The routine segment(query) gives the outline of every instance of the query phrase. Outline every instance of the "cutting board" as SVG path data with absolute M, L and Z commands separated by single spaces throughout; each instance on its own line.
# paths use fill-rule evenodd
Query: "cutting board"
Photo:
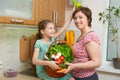
M 36 37 L 33 33 L 30 37 L 30 57 L 31 61 L 32 61 L 34 50 L 34 46 L 36 41 Z M 32 64 L 33 71 L 34 69 L 36 72 L 36 68 L 35 65 Z
M 36 38 L 34 34 L 33 33 L 30 37 L 30 57 L 32 60 L 34 50 L 34 46 L 35 44 Z
M 22 36 L 20 39 L 20 60 L 21 62 L 25 62 L 29 60 L 30 47 L 29 46 L 29 38 L 25 36 Z

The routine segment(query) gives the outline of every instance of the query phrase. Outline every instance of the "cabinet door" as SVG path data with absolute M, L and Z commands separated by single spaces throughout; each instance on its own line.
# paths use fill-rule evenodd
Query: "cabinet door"
M 53 13 L 54 13 L 53 17 L 53 21 L 56 25 L 57 26 L 63 26 L 63 25 L 65 21 L 65 0 L 53 0 L 52 5 L 53 3 Z M 55 19 L 54 17 L 55 15 Z
M 37 16 L 37 23 L 39 23 L 39 21 L 46 19 L 53 21 L 52 20 L 52 0 L 38 0 L 38 2 L 36 3 L 38 3 Z
M 37 1 L 36 3 L 37 0 L 1 0 L 0 3 L 1 7 L 0 8 L 0 21 L 1 23 L 14 24 L 33 24 L 33 25 L 37 22 L 35 21 L 36 19 L 36 15 L 35 17 L 36 11 L 36 5 Z

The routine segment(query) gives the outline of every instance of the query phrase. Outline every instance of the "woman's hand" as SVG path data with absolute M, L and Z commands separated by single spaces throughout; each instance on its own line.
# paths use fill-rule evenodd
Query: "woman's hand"
M 48 66 L 54 70 L 58 69 L 59 67 L 56 63 L 55 61 L 49 61 L 48 64 Z
M 69 63 L 67 61 L 66 65 L 68 65 L 68 67 L 66 71 L 64 72 L 65 74 L 69 72 L 75 68 L 75 64 Z

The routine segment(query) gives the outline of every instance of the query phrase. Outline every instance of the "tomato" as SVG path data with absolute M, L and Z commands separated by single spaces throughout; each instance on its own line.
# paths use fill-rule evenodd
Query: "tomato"
M 63 62 L 64 59 L 64 56 L 60 56 L 60 58 Z
M 62 64 L 63 61 L 59 58 L 57 60 L 56 58 L 56 62 L 59 64 Z

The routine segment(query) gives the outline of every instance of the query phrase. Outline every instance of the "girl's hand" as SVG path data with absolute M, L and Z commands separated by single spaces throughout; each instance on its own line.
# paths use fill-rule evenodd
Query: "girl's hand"
M 73 6 L 73 11 L 72 9 L 73 13 L 76 9 L 74 4 Z
M 56 63 L 55 61 L 49 61 L 48 64 L 48 66 L 54 70 L 58 69 L 59 67 Z
M 72 76 L 69 80 L 75 80 Z
M 64 72 L 65 74 L 69 72 L 75 68 L 75 64 L 69 63 L 67 61 L 66 65 L 68 65 L 68 67 L 66 71 Z

